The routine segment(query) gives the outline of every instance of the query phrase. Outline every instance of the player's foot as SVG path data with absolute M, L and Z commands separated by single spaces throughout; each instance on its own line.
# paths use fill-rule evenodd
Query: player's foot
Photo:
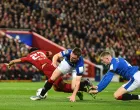
M 84 82 L 85 84 L 85 86 L 87 90 L 87 93 L 92 85 L 92 82 L 88 79 L 87 78 Z
M 79 91 L 77 93 L 78 98 L 81 100 L 83 100 L 83 92 Z
M 47 98 L 46 97 L 45 95 L 44 97 L 39 95 L 40 96 L 31 96 L 30 99 L 36 101 L 34 100 L 39 100 Z

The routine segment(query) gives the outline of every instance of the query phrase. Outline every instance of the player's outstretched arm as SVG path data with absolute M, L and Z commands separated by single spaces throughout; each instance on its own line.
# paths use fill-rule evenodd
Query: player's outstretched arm
M 8 68 L 12 68 L 10 67 L 16 63 L 22 62 L 21 61 L 21 59 L 16 59 L 11 61 L 10 61 L 8 65 Z
M 59 51 L 59 53 L 55 54 L 52 59 L 52 65 L 55 67 L 59 66 L 58 65 L 58 61 L 61 57 L 62 59 L 62 55 Z
M 4 33 L 1 29 L 0 32 L 0 37 L 2 37 L 6 36 L 5 31 Z
M 92 85 L 89 90 L 88 92 L 91 94 L 97 94 L 98 92 L 97 88 L 98 90 L 98 86 Z
M 75 87 L 71 96 L 69 97 L 68 97 L 71 102 L 75 102 L 76 101 L 75 97 L 76 99 L 76 95 L 79 89 L 80 83 L 82 76 L 77 76 L 76 78 L 76 82 Z
M 90 90 L 89 93 L 98 94 L 96 93 L 100 92 L 106 88 L 111 81 L 113 77 L 114 73 L 113 73 L 109 71 L 106 73 L 106 74 L 99 83 L 98 85 L 93 87 L 94 88 Z

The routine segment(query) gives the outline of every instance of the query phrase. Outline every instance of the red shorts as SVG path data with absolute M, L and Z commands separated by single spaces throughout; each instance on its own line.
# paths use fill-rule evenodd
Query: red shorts
M 44 74 L 44 75 L 48 77 L 48 80 L 50 78 L 52 74 L 55 69 L 55 67 L 50 64 L 46 64 L 43 68 L 42 70 Z

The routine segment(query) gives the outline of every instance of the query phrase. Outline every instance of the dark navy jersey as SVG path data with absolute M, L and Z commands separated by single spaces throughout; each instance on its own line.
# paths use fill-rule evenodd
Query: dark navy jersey
M 67 50 L 61 52 L 61 53 L 65 60 L 67 61 L 70 66 L 76 69 L 77 75 L 82 75 L 84 71 L 84 61 L 82 56 L 80 56 L 78 61 L 76 63 L 70 62 L 70 55 L 72 51 L 73 50 L 69 49 Z
M 99 93 L 101 91 L 109 84 L 113 77 L 114 73 L 118 74 L 124 78 L 128 80 L 132 78 L 135 73 L 137 72 L 139 67 L 137 66 L 131 66 L 125 59 L 121 58 L 112 58 L 109 68 L 108 72 L 106 74 L 102 79 L 98 85 L 98 89 Z

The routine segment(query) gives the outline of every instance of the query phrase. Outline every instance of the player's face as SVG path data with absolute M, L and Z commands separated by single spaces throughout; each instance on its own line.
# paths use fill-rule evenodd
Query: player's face
M 103 56 L 105 57 L 101 57 L 101 62 L 106 65 L 110 64 L 110 61 L 108 56 Z
M 73 54 L 73 51 L 70 55 L 70 62 L 76 62 L 80 59 L 76 56 L 78 55 Z

